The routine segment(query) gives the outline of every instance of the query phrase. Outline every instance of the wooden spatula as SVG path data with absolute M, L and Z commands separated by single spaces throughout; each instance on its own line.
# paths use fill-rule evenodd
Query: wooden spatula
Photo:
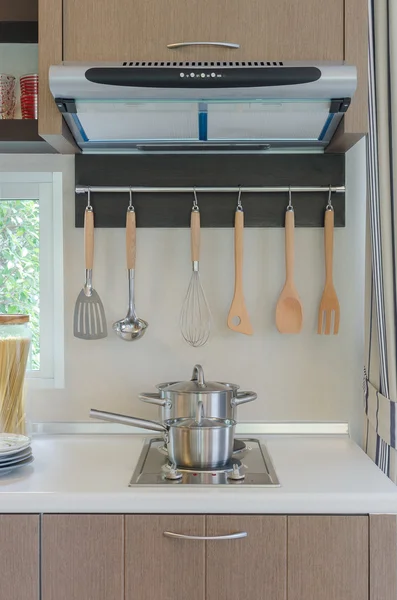
M 243 210 L 239 204 L 235 214 L 235 283 L 234 296 L 229 313 L 227 323 L 229 328 L 234 331 L 248 335 L 253 335 L 253 330 L 245 303 L 243 291 L 243 244 L 244 222 L 244 215 Z
M 326 277 L 324 291 L 321 299 L 318 316 L 318 334 L 330 335 L 332 332 L 334 335 L 338 334 L 340 321 L 340 306 L 333 282 L 333 247 L 334 225 L 334 211 L 332 206 L 328 206 L 325 211 L 324 228 L 325 265 Z M 333 327 L 332 328 L 332 315 L 333 317 Z M 325 322 L 325 330 L 324 327 L 324 320 Z
M 276 326 L 280 333 L 287 334 L 297 334 L 302 330 L 303 314 L 302 305 L 293 279 L 294 263 L 294 211 L 292 206 L 288 206 L 286 211 L 285 220 L 285 242 L 286 264 L 286 279 L 285 284 L 278 301 L 276 308 Z

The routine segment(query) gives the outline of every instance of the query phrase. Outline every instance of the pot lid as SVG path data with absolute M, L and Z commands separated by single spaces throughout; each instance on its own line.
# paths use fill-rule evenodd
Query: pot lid
M 204 394 L 214 392 L 222 392 L 236 390 L 240 387 L 234 384 L 210 381 L 205 381 L 202 365 L 196 364 L 193 370 L 192 379 L 189 381 L 182 381 L 168 384 L 168 385 L 161 384 L 161 386 L 156 386 L 162 391 L 167 392 L 192 393 L 202 393 Z

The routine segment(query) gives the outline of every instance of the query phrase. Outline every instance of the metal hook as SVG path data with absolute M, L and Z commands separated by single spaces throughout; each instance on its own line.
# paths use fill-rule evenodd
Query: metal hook
M 293 211 L 294 209 L 292 203 L 292 197 L 291 186 L 289 186 L 289 201 L 287 207 L 287 211 Z
M 330 184 L 329 188 L 328 201 L 326 208 L 326 210 L 334 210 L 333 207 L 331 200 L 332 191 L 332 187 Z
M 91 189 L 89 188 L 87 188 L 87 202 L 86 211 L 90 211 L 91 213 L 93 210 L 93 208 L 91 204 Z
M 194 198 L 193 202 L 192 211 L 198 212 L 199 210 L 198 202 L 197 197 L 196 189 L 197 188 L 193 187 Z
M 242 191 L 241 190 L 241 186 L 239 186 L 238 198 L 237 203 L 237 211 L 243 211 L 243 209 L 241 201 L 241 195 Z
M 130 212 L 134 212 L 135 210 L 135 209 L 132 203 L 132 188 L 130 188 L 129 191 L 129 202 L 128 209 L 126 209 Z

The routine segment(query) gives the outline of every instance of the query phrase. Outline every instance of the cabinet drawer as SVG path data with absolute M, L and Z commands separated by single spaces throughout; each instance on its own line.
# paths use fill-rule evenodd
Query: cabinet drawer
M 119 515 L 69 514 L 43 515 L 42 540 L 42 600 L 123 600 L 124 561 L 123 530 L 124 517 Z
M 368 569 L 368 516 L 290 516 L 288 520 L 288 600 L 367 600 L 369 576 Z
M 40 517 L 35 515 L 14 514 L 16 515 L 0 515 L 0 600 L 39 600 L 39 539 Z
M 152 600 L 158 598 L 162 600 L 205 600 L 205 540 L 173 539 L 163 536 L 166 531 L 184 535 L 201 537 L 205 535 L 205 517 L 200 515 L 127 515 L 125 521 L 125 600 Z
M 247 537 L 240 539 L 207 541 L 206 567 L 207 595 L 206 600 L 240 600 L 244 598 L 278 600 L 286 600 L 287 554 L 287 518 L 283 516 L 252 516 L 236 515 L 230 516 L 215 515 L 207 517 L 207 536 L 223 536 L 241 532 L 247 533 Z
M 158 60 L 167 61 L 208 60 L 343 60 L 344 35 L 343 24 L 344 0 L 301 0 L 293 2 L 285 0 L 118 0 L 64 0 L 64 60 L 77 61 L 91 61 Z M 214 46 L 187 46 L 168 50 L 167 45 L 179 42 L 217 42 L 239 44 L 238 49 Z

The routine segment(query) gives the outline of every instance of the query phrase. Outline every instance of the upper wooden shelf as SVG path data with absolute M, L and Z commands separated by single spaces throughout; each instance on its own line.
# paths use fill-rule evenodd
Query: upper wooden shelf
M 38 0 L 1 0 L 0 5 L 0 43 L 38 43 Z

